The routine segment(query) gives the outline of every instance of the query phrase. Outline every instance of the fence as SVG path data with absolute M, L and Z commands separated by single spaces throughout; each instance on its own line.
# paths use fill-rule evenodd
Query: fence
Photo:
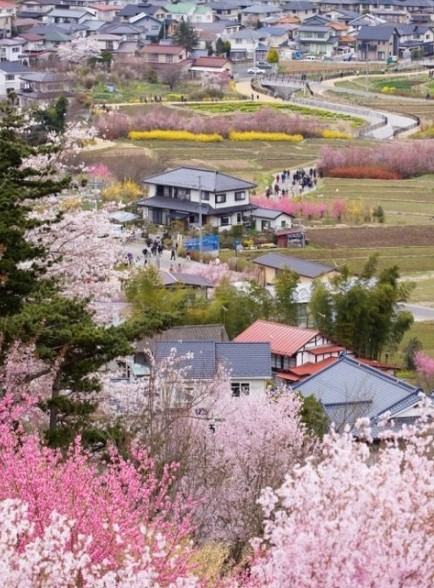
M 219 235 L 205 235 L 201 237 L 187 237 L 183 239 L 183 245 L 186 250 L 193 250 L 207 252 L 219 251 Z

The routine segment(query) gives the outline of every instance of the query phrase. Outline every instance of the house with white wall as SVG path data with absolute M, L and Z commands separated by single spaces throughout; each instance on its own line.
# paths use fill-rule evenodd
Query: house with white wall
M 270 344 L 272 370 L 276 375 L 282 371 L 308 363 L 316 363 L 331 357 L 338 357 L 346 348 L 338 344 L 316 330 L 303 328 L 264 320 L 257 320 L 234 339 L 235 343 L 253 343 L 266 342 Z
M 12 28 L 14 19 L 16 15 L 17 8 L 17 4 L 15 2 L 11 2 L 4 0 L 0 0 L 0 38 L 7 38 L 11 36 L 12 32 Z
M 250 213 L 255 207 L 250 201 L 250 192 L 257 185 L 218 171 L 185 167 L 181 167 L 170 171 L 143 179 L 142 183 L 147 187 L 148 197 L 137 202 L 137 206 L 142 210 L 143 217 L 154 224 L 161 225 L 169 225 L 175 220 L 184 222 L 186 227 L 201 227 L 205 225 L 223 230 L 228 229 L 235 225 L 241 225 L 250 221 Z
M 0 61 L 18 62 L 22 61 L 21 54 L 26 43 L 24 39 L 17 37 L 12 39 L 10 38 L 4 38 L 0 39 Z
M 8 93 L 13 92 L 17 93 L 20 89 L 22 84 L 21 75 L 29 72 L 28 68 L 20 62 L 5 62 L 0 62 L 0 100 L 2 100 L 6 97 Z
M 219 366 L 224 368 L 229 377 L 233 397 L 250 396 L 257 396 L 265 393 L 272 375 L 270 346 L 269 342 L 251 343 L 202 341 L 166 341 L 152 342 L 151 350 L 157 369 L 159 364 L 170 358 L 174 353 L 177 358 L 181 360 L 179 367 L 185 370 L 184 377 L 194 384 L 194 382 L 211 380 L 217 375 Z

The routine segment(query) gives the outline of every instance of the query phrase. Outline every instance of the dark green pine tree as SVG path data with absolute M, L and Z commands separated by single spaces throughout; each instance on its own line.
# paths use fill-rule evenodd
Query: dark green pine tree
M 188 21 L 181 20 L 174 30 L 172 34 L 172 39 L 174 44 L 184 47 L 188 52 L 192 51 L 198 46 L 199 42 L 199 38 L 193 25 L 193 24 Z
M 45 402 L 42 406 L 49 414 L 48 442 L 55 446 L 67 446 L 78 433 L 90 444 L 102 435 L 100 426 L 95 427 L 94 412 L 97 402 L 95 395 L 101 386 L 97 371 L 112 359 L 131 353 L 130 342 L 144 335 L 149 335 L 171 324 L 171 315 L 147 311 L 132 325 L 126 324 L 119 327 L 108 327 L 97 325 L 87 307 L 88 300 L 68 299 L 58 294 L 55 280 L 45 280 L 42 263 L 46 252 L 28 241 L 25 233 L 37 223 L 31 217 L 32 206 L 39 198 L 58 193 L 69 185 L 69 178 L 57 179 L 54 171 L 38 169 L 25 164 L 27 158 L 42 153 L 56 153 L 58 149 L 45 144 L 31 146 L 24 118 L 15 114 L 8 105 L 2 108 L 3 117 L 0 121 L 0 375 L 0 395 L 5 392 L 2 386 L 7 351 L 12 342 L 32 343 L 36 356 L 44 362 L 45 367 L 36 374 L 23 374 L 25 382 L 50 374 L 51 389 L 44 391 Z
M 0 317 L 11 315 L 19 311 L 24 300 L 41 287 L 39 280 L 42 270 L 35 262 L 44 255 L 42 248 L 27 241 L 25 232 L 37 224 L 29 215 L 31 203 L 45 196 L 57 193 L 68 186 L 71 180 L 67 177 L 59 179 L 47 170 L 39 170 L 25 165 L 26 158 L 43 153 L 51 153 L 55 155 L 58 150 L 57 147 L 46 145 L 31 146 L 27 140 L 26 125 L 23 117 L 16 114 L 11 106 L 3 105 L 0 109 L 0 271 Z
M 131 341 L 141 336 L 150 335 L 170 324 L 170 317 L 155 313 L 147 313 L 143 321 L 114 327 L 108 327 L 95 324 L 92 314 L 87 308 L 87 300 L 69 299 L 53 293 L 48 297 L 25 304 L 21 312 L 8 320 L 7 324 L 6 337 L 10 340 L 17 340 L 34 345 L 36 356 L 44 362 L 47 370 L 41 370 L 36 376 L 51 375 L 51 390 L 45 391 L 49 398 L 40 405 L 49 415 L 49 426 L 45 436 L 50 446 L 68 446 L 79 433 L 82 437 L 83 441 L 86 445 L 93 445 L 97 442 L 105 442 L 105 429 L 93 417 L 98 404 L 97 394 L 101 389 L 101 383 L 97 371 L 115 358 L 127 356 L 133 352 Z

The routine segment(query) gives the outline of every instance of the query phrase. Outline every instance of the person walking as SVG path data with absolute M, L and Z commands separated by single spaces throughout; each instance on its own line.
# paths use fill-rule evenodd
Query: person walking
M 176 260 L 176 251 L 174 247 L 172 247 L 171 252 L 170 261 L 172 261 Z

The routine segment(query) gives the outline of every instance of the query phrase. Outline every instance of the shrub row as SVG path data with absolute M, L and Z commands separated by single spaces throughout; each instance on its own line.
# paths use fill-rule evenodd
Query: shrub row
M 199 133 L 199 134 L 187 131 L 167 130 L 156 130 L 152 131 L 129 131 L 128 138 L 132 140 L 161 140 L 184 141 L 213 142 L 219 142 L 224 140 L 222 136 L 216 133 L 210 134 Z M 301 142 L 304 138 L 301 134 L 292 135 L 284 133 L 258 132 L 254 131 L 248 132 L 241 132 L 233 131 L 228 134 L 228 139 L 232 141 L 274 141 Z
M 318 172 L 325 176 L 329 175 L 333 169 L 335 173 L 345 174 L 345 177 L 376 178 L 389 179 L 400 178 L 404 179 L 434 172 L 434 142 L 429 140 L 413 140 L 385 144 L 381 143 L 369 148 L 349 145 L 344 149 L 326 146 L 321 149 L 318 165 Z M 346 175 L 348 168 L 352 168 L 351 176 Z
M 361 166 L 352 165 L 354 166 L 338 167 L 330 169 L 327 174 L 329 177 L 352 178 L 368 179 L 391 180 L 395 180 L 402 179 L 402 176 L 398 172 L 389 170 L 384 167 L 373 165 Z
M 326 139 L 352 139 L 352 135 L 349 133 L 337 130 L 336 130 L 327 129 L 322 132 L 322 137 Z
M 206 116 L 184 110 L 177 110 L 163 106 L 150 105 L 144 108 L 144 112 L 131 116 L 118 112 L 112 112 L 101 114 L 97 120 L 96 125 L 101 135 L 110 140 L 121 137 L 127 137 L 131 131 L 187 131 L 194 134 L 217 134 L 226 139 L 231 131 L 243 132 L 282 133 L 290 135 L 303 135 L 303 137 L 321 137 L 323 132 L 326 128 L 325 123 L 313 117 L 305 118 L 298 115 L 292 115 L 274 109 L 264 108 L 253 113 Z M 338 131 L 347 131 L 350 129 L 337 127 Z M 327 127 L 331 126 L 329 121 Z
M 130 131 L 128 134 L 128 138 L 132 140 L 164 140 L 181 141 L 214 142 L 219 142 L 223 141 L 223 137 L 216 133 L 208 134 L 200 133 L 196 134 L 188 131 L 164 130 L 152 130 L 150 131 Z
M 228 138 L 233 141 L 275 141 L 298 142 L 302 141 L 305 138 L 300 134 L 290 135 L 290 134 L 275 132 L 261 132 L 253 131 L 243 132 L 233 131 L 229 133 Z

